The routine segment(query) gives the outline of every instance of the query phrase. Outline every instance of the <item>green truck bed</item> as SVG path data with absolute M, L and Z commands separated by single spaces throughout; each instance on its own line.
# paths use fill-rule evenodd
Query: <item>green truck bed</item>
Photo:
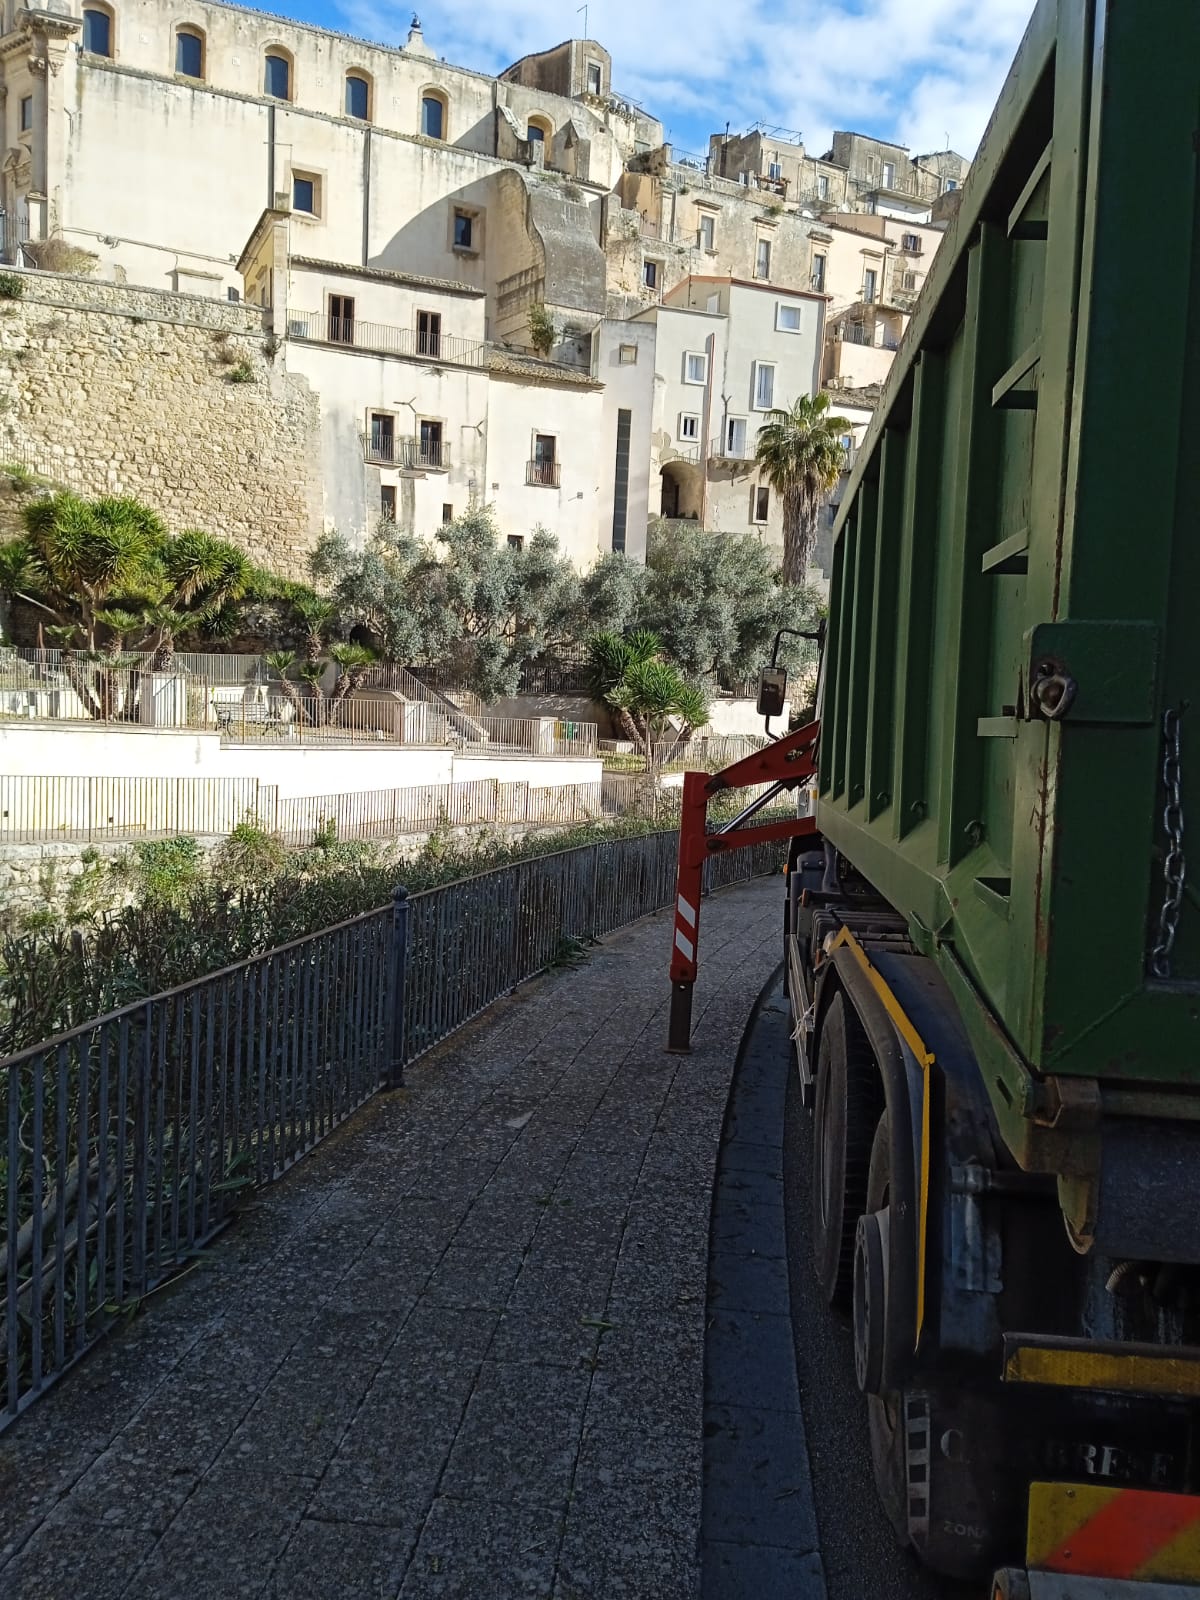
M 1063 1122 L 1090 1094 L 1115 1110 L 1191 1116 L 1200 1081 L 1200 898 L 1185 884 L 1173 947 L 1154 969 L 1165 897 L 1164 713 L 1181 709 L 1182 811 L 1200 862 L 1200 467 L 1194 442 L 1200 435 L 1200 5 L 1136 0 L 1042 0 L 1032 20 L 860 454 L 836 525 L 817 811 L 820 830 L 907 918 L 920 948 L 935 956 L 962 1014 L 1010 1142 L 1030 1160 L 1040 1125 Z

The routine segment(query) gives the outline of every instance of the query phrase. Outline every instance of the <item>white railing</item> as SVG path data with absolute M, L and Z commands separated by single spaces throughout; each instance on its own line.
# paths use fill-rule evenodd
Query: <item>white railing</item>
M 0 775 L 0 845 L 51 841 L 96 842 L 191 836 L 223 836 L 247 821 L 294 845 L 306 844 L 332 823 L 340 839 L 376 839 L 433 831 L 442 827 L 547 825 L 583 822 L 599 817 L 603 809 L 601 783 L 544 785 L 486 779 L 281 799 L 277 787 L 252 778 L 111 777 Z

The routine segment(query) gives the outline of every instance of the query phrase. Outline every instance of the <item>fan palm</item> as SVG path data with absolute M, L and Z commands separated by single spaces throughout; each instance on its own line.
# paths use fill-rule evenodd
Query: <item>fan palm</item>
M 756 458 L 769 483 L 782 499 L 784 544 L 782 574 L 785 583 L 804 583 L 815 543 L 819 509 L 836 483 L 846 458 L 842 439 L 852 425 L 844 418 L 828 415 L 829 397 L 822 392 L 812 397 L 800 396 L 789 409 L 773 408 L 759 433 Z

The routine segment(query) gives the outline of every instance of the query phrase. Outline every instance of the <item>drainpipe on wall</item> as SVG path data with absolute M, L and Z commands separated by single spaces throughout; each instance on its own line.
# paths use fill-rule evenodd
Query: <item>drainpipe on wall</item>
M 272 103 L 268 108 L 268 190 L 267 205 L 269 209 L 275 206 L 276 193 L 275 152 L 276 124 L 276 108 Z
M 368 125 L 363 131 L 363 171 L 362 182 L 363 202 L 362 225 L 361 263 L 365 268 L 369 264 L 371 182 L 371 161 L 372 155 L 371 130 Z

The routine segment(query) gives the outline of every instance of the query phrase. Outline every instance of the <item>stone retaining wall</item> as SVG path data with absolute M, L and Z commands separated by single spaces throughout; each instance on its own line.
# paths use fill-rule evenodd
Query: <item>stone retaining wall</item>
M 319 399 L 304 379 L 286 372 L 257 307 L 34 271 L 19 274 L 25 290 L 20 299 L 0 299 L 0 462 L 11 457 L 85 494 L 133 495 L 158 511 L 173 531 L 195 526 L 239 544 L 259 563 L 288 577 L 306 576 L 306 557 L 323 527 Z

